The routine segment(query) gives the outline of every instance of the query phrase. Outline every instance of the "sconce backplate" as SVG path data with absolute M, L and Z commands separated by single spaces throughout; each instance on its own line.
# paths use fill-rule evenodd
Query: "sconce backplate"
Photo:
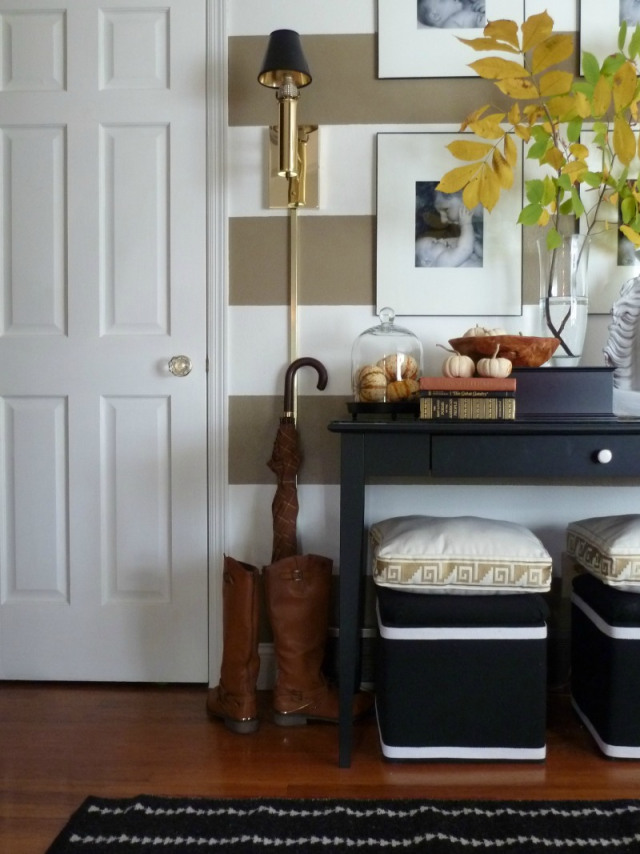
M 296 207 L 319 208 L 319 183 L 318 179 L 319 163 L 319 131 L 317 125 L 298 125 L 298 158 L 299 174 L 297 178 L 288 179 L 278 174 L 279 159 L 278 126 L 270 126 L 269 131 L 269 154 L 267 187 L 268 193 L 268 205 L 270 209 L 283 209 Z

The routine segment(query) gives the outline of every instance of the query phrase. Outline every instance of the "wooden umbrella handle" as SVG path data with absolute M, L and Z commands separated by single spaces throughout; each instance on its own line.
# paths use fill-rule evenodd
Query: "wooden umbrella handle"
M 323 391 L 327 384 L 328 376 L 326 369 L 320 361 L 312 357 L 304 357 L 294 360 L 288 367 L 285 376 L 284 407 L 284 417 L 293 417 L 293 404 L 294 382 L 296 372 L 301 368 L 307 366 L 315 368 L 318 374 L 317 388 Z

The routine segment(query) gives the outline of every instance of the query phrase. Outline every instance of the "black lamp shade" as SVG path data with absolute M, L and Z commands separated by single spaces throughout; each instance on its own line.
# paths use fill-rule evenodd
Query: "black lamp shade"
M 302 48 L 299 34 L 291 30 L 284 29 L 271 32 L 265 56 L 257 80 L 266 87 L 279 88 L 284 81 L 285 77 L 291 77 L 297 87 L 301 88 L 311 83 L 312 78 Z

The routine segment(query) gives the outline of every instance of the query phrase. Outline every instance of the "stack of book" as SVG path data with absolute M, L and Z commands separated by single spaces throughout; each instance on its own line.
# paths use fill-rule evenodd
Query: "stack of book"
M 476 376 L 467 378 L 460 377 L 425 376 L 420 379 L 420 418 L 430 420 L 514 420 L 516 411 L 516 377 L 493 378 Z

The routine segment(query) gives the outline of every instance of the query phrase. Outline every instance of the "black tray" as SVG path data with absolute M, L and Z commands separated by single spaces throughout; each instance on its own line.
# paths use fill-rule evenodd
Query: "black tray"
M 371 419 L 372 417 L 378 420 L 395 420 L 399 417 L 405 418 L 410 417 L 418 419 L 419 415 L 419 398 L 414 400 L 394 403 L 374 403 L 348 402 L 347 407 L 353 418 L 353 420 L 357 420 L 360 416 Z

